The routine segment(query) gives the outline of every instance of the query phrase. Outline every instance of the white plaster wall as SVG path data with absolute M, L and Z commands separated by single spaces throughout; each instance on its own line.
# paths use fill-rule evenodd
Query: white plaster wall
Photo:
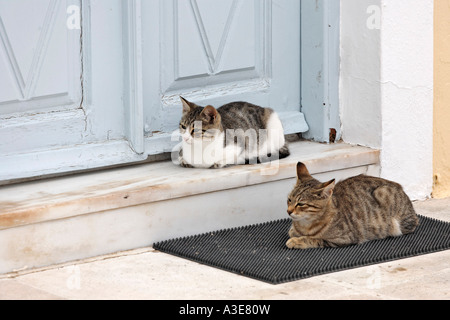
M 340 89 L 341 117 L 344 142 L 381 148 L 381 176 L 401 183 L 411 199 L 423 199 L 430 196 L 432 189 L 432 171 L 433 143 L 432 139 L 433 117 L 433 0 L 380 0 L 376 1 L 358 0 L 341 0 L 341 74 Z M 370 6 L 379 7 L 380 16 L 378 28 L 370 29 L 367 24 L 372 25 L 374 11 L 368 11 Z
M 382 176 L 401 182 L 405 187 L 406 191 L 414 198 L 421 199 L 428 197 L 432 193 L 433 173 L 433 0 L 383 0 L 381 40 L 381 57 L 382 129 L 382 150 L 381 154 Z

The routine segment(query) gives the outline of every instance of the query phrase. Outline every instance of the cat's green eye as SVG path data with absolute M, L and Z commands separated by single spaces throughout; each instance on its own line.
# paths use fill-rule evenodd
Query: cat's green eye
M 180 125 L 183 130 L 187 129 L 186 128 L 186 126 L 181 124 Z
M 300 207 L 304 207 L 309 206 L 307 204 L 303 203 L 299 203 L 296 205 Z

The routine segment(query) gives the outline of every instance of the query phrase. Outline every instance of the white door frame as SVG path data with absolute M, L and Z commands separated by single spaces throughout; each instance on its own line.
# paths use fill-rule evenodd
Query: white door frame
M 302 14 L 301 18 L 302 32 L 302 72 L 301 91 L 302 111 L 310 128 L 302 137 L 320 142 L 327 142 L 332 143 L 341 139 L 341 126 L 339 112 L 339 81 L 340 59 L 340 2 L 335 0 L 302 0 Z

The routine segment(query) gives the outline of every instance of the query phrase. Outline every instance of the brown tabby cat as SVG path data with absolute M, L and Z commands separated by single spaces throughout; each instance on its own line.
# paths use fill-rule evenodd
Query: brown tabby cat
M 293 224 L 289 231 L 290 238 L 286 244 L 288 248 L 302 249 L 324 247 L 337 247 L 363 243 L 367 241 L 389 237 L 399 236 L 413 232 L 417 226 L 419 221 L 414 209 L 410 200 L 399 184 L 384 179 L 362 175 L 350 178 L 335 184 L 335 180 L 322 183 L 312 177 L 304 164 L 299 162 L 297 166 L 297 183 L 288 198 L 288 213 L 293 220 Z

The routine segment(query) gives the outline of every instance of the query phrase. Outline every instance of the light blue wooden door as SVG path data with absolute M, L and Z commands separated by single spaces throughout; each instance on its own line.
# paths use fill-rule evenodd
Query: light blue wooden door
M 161 135 L 166 135 L 177 129 L 181 113 L 180 95 L 201 105 L 211 104 L 217 107 L 232 101 L 248 101 L 266 107 L 270 107 L 291 120 L 292 131 L 296 132 L 307 131 L 307 126 L 300 112 L 300 0 L 154 0 L 142 2 L 142 62 L 144 122 L 148 153 L 156 153 L 161 151 L 156 142 Z
M 339 68 L 339 2 L 334 0 L 100 0 L 0 0 L 0 184 L 5 181 L 146 160 L 148 155 L 170 151 L 177 142 L 171 140 L 171 133 L 177 129 L 181 113 L 180 95 L 197 103 L 219 106 L 231 101 L 244 100 L 279 111 L 288 133 L 309 131 L 306 137 L 325 142 L 331 127 L 339 131 L 337 83 Z

